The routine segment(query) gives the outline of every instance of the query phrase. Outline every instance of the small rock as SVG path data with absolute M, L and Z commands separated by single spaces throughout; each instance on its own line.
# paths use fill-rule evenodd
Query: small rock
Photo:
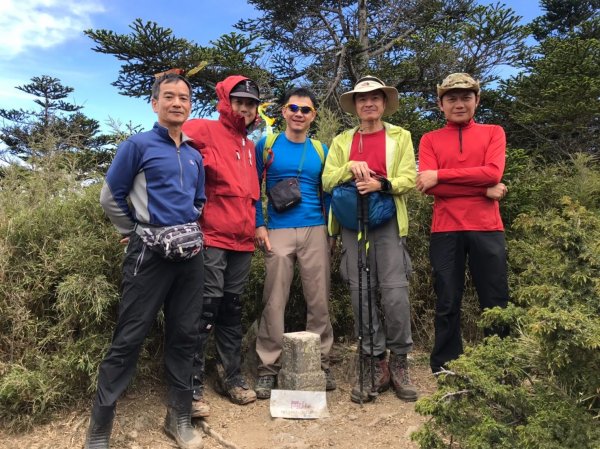
M 410 434 L 417 431 L 420 428 L 417 426 L 412 425 L 414 426 L 409 426 L 406 431 L 405 435 L 406 437 L 410 437 Z

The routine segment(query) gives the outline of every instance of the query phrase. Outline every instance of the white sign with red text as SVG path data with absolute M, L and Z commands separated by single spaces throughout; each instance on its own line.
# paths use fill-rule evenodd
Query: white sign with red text
M 313 419 L 329 417 L 325 391 L 308 391 L 280 390 L 274 389 L 271 392 L 270 405 L 270 412 L 272 417 L 303 419 Z

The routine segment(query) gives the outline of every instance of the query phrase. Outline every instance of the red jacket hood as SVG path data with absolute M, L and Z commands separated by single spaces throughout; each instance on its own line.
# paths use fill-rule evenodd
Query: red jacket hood
M 237 133 L 245 137 L 248 133 L 245 125 L 245 121 L 243 117 L 233 112 L 230 101 L 230 93 L 234 86 L 241 82 L 250 79 L 240 75 L 233 75 L 216 84 L 216 91 L 218 100 L 217 109 L 219 113 L 219 120 L 228 128 L 232 129 Z M 259 117 L 257 113 L 256 123 L 259 121 Z

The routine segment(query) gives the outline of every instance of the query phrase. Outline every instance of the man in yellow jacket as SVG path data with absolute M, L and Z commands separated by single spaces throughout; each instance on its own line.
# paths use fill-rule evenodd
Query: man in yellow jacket
M 398 109 L 398 91 L 374 77 L 366 76 L 359 80 L 353 90 L 342 95 L 339 100 L 345 112 L 358 115 L 360 126 L 343 132 L 334 138 L 327 158 L 322 177 L 324 191 L 331 192 L 336 186 L 349 181 L 354 181 L 359 194 L 364 196 L 377 191 L 393 197 L 396 213 L 386 222 L 375 228 L 369 227 L 368 237 L 369 245 L 368 255 L 371 273 L 370 294 L 373 303 L 369 314 L 369 301 L 362 301 L 362 314 L 363 320 L 361 358 L 365 375 L 358 379 L 350 394 L 353 402 L 371 401 L 379 392 L 387 390 L 391 383 L 400 399 L 410 401 L 417 400 L 417 391 L 410 381 L 407 357 L 413 346 L 408 289 L 411 263 L 406 244 L 408 225 L 406 194 L 415 187 L 416 171 L 414 152 L 409 132 L 400 127 L 384 122 L 381 117 L 392 114 Z M 341 274 L 349 284 L 355 320 L 359 315 L 359 299 L 358 238 L 357 231 L 340 225 L 330 210 L 329 231 L 331 235 L 341 235 L 342 247 Z M 375 306 L 375 300 L 378 290 L 381 296 L 381 303 L 385 322 L 384 326 Z M 368 298 L 367 283 L 362 282 L 362 298 Z M 374 366 L 374 386 L 371 381 L 371 366 Z M 371 330 L 367 318 L 372 315 Z M 386 356 L 389 349 L 390 353 L 389 364 Z

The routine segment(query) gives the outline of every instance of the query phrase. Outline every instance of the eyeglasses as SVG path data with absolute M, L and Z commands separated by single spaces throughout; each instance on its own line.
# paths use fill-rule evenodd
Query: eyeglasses
M 313 107 L 309 106 L 300 106 L 296 104 L 288 103 L 283 107 L 289 109 L 292 113 L 296 113 L 299 111 L 303 114 L 310 114 L 308 113 L 313 112 L 317 111 Z

